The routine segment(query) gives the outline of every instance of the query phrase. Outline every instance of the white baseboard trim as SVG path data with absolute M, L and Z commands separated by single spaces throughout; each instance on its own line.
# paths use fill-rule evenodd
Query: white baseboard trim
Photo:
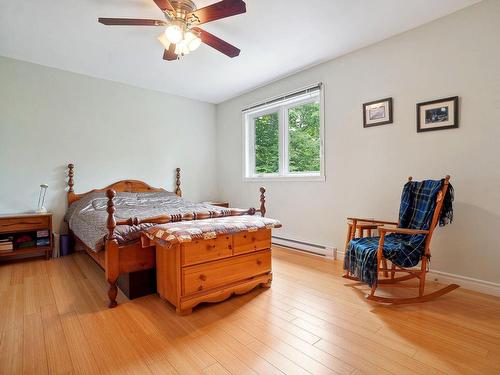
M 430 270 L 427 277 L 432 280 L 445 284 L 450 284 L 452 283 L 457 284 L 466 289 L 500 297 L 500 284 L 483 280 L 473 278 L 465 276 L 454 274 L 444 272 L 435 270 Z
M 483 280 L 473 278 L 465 276 L 454 274 L 436 270 L 430 270 L 427 275 L 427 279 L 435 281 L 445 284 L 456 284 L 465 289 L 500 297 L 500 284 Z M 336 255 L 335 259 L 343 259 L 344 255 L 344 251 L 336 251 Z
M 311 254 L 333 259 L 337 259 L 336 254 L 336 249 L 331 246 L 310 243 L 293 239 L 286 238 L 273 236 L 272 239 L 272 243 L 281 246 L 289 248 L 295 250 L 306 252 Z

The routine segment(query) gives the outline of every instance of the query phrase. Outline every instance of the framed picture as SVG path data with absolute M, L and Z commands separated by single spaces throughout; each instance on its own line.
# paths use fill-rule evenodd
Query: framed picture
M 387 98 L 371 102 L 365 103 L 363 105 L 363 127 L 369 127 L 393 123 L 392 98 Z
M 459 105 L 458 96 L 446 98 L 416 104 L 417 116 L 417 132 L 421 132 L 447 129 L 454 128 L 458 128 L 459 124 Z

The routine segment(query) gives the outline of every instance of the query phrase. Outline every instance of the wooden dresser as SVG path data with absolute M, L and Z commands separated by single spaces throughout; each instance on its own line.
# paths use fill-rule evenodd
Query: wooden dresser
M 169 248 L 156 243 L 157 291 L 161 298 L 167 300 L 175 306 L 178 313 L 183 314 L 191 313 L 193 307 L 202 302 L 216 302 L 224 300 L 234 294 L 243 294 L 257 286 L 270 287 L 272 278 L 271 265 L 271 229 L 263 229 L 253 232 L 243 232 L 232 235 L 220 235 L 214 240 L 196 240 L 175 245 Z
M 52 217 L 52 213 L 40 214 L 5 214 L 0 215 L 0 239 L 3 238 L 13 237 L 14 249 L 9 252 L 0 252 L 0 260 L 25 257 L 35 255 L 45 255 L 47 260 L 52 256 L 53 246 Z M 21 247 L 16 241 L 23 236 L 32 237 L 34 244 L 26 247 Z M 41 240 L 37 236 L 38 231 L 42 231 L 46 233 L 43 237 L 48 238 L 47 243 L 42 244 L 37 246 L 37 240 Z

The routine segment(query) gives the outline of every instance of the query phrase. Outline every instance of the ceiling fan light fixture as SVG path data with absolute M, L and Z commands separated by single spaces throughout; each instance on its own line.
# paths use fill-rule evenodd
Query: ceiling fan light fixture
M 237 57 L 240 53 L 239 49 L 214 35 L 197 26 L 221 19 L 241 14 L 246 12 L 246 5 L 244 0 L 219 0 L 213 4 L 198 8 L 193 0 L 153 0 L 165 16 L 165 20 L 134 18 L 98 18 L 99 23 L 112 26 L 145 26 L 164 27 L 162 34 L 157 38 L 164 48 L 163 60 L 173 61 L 198 49 L 202 43 L 207 45 L 231 58 Z
M 188 45 L 188 48 L 191 50 L 189 51 L 194 51 L 199 48 L 202 42 L 200 38 L 198 37 L 197 37 L 191 41 Z
M 184 40 L 186 44 L 188 49 L 192 52 L 196 50 L 200 46 L 202 41 L 201 42 L 200 36 L 193 32 L 194 31 L 189 30 L 185 35 Z
M 190 51 L 187 44 L 185 40 L 183 40 L 177 44 L 176 45 L 175 54 L 180 55 L 186 55 L 190 53 Z
M 176 44 L 182 41 L 184 35 L 182 27 L 177 23 L 172 23 L 167 27 L 165 31 L 165 35 L 169 42 L 173 44 Z
M 167 50 L 169 49 L 171 44 L 169 40 L 167 38 L 165 34 L 166 33 L 163 33 L 159 35 L 157 39 L 159 40 L 159 41 L 163 46 L 165 50 Z

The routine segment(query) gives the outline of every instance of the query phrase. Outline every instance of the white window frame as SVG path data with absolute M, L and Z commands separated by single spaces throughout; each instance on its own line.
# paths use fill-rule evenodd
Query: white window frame
M 295 96 L 291 98 L 267 105 L 260 106 L 257 108 L 243 112 L 243 181 L 250 181 L 325 181 L 324 152 L 324 89 L 321 83 L 320 89 L 314 92 Z M 288 126 L 288 110 L 296 106 L 319 101 L 320 107 L 320 172 L 289 172 L 288 141 L 289 137 Z M 279 132 L 279 173 L 255 174 L 255 132 L 254 119 L 258 117 L 278 112 Z

